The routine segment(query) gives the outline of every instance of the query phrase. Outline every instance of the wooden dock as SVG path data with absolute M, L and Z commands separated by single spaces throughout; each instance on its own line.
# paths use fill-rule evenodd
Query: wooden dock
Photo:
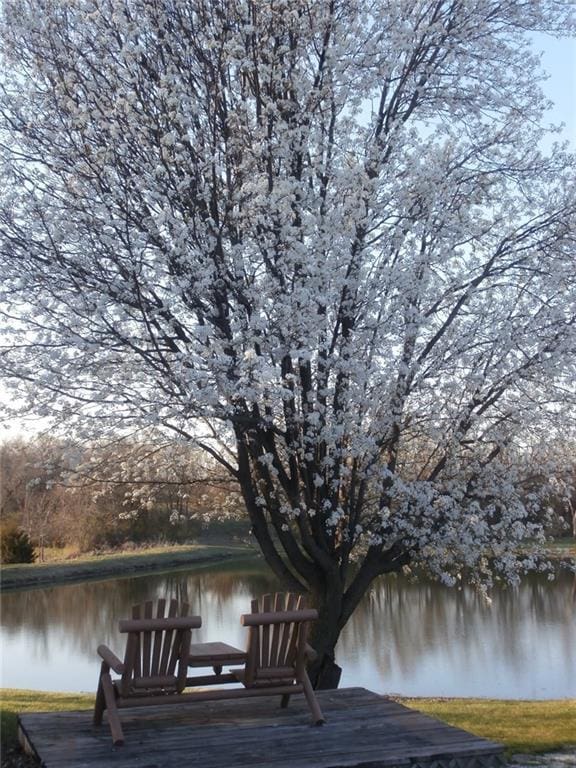
M 236 701 L 232 700 L 188 703 L 167 706 L 126 709 L 122 713 L 126 745 L 113 748 L 106 720 L 99 729 L 92 726 L 92 712 L 32 713 L 19 716 L 19 730 L 21 739 L 46 768 L 197 768 L 498 768 L 505 764 L 501 746 L 480 738 L 361 688 L 318 692 L 318 700 L 329 722 L 322 727 L 310 725 L 310 714 L 303 696 L 294 696 L 287 709 L 280 709 L 278 697 Z

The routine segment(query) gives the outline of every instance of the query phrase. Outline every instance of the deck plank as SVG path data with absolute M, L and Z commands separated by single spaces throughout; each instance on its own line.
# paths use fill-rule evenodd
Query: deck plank
M 192 768 L 411 768 L 423 766 L 470 768 L 494 768 L 503 764 L 501 746 L 480 738 L 361 688 L 318 692 L 318 700 L 329 722 L 321 727 L 311 726 L 309 711 L 302 696 L 294 696 L 286 710 L 279 707 L 279 697 L 230 701 L 201 702 L 123 710 L 121 714 L 126 740 L 124 747 L 113 748 L 106 720 L 101 728 L 93 727 L 90 712 L 30 713 L 20 715 L 19 726 L 46 768 L 179 768 L 183 765 Z

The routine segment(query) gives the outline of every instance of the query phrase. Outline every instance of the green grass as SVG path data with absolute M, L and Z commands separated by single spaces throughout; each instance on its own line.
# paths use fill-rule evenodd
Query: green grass
M 560 700 L 530 701 L 477 699 L 447 699 L 412 698 L 398 700 L 402 703 L 450 724 L 504 745 L 508 753 L 539 753 L 561 749 L 576 745 L 576 733 L 574 727 L 576 720 L 576 699 Z
M 242 558 L 248 555 L 254 556 L 256 550 L 246 545 L 240 544 L 231 546 L 199 544 L 197 545 L 180 545 L 150 548 L 130 553 L 111 553 L 96 555 L 90 555 L 68 561 L 30 564 L 6 565 L 2 567 L 2 588 L 18 588 L 106 577 L 132 573 L 139 571 L 168 569 L 174 567 L 191 566 L 235 558 Z
M 504 745 L 508 753 L 543 753 L 576 745 L 574 726 L 576 719 L 576 699 L 544 701 L 511 701 L 479 699 L 467 699 L 398 698 L 400 702 L 443 721 Z M 94 702 L 94 695 L 54 693 L 14 689 L 0 689 L 1 746 L 2 751 L 15 748 L 17 739 L 16 720 L 17 714 L 30 711 L 66 711 L 91 709 Z

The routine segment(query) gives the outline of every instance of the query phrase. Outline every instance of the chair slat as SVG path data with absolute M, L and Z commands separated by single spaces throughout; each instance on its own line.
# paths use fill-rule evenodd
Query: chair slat
M 166 630 L 164 634 L 164 640 L 158 672 L 159 675 L 166 675 L 170 673 L 168 671 L 171 652 L 172 638 L 173 638 L 174 630 Z M 177 611 L 177 607 L 174 600 L 171 600 L 168 607 L 168 616 L 171 618 L 175 618 Z
M 182 630 L 178 629 L 166 634 L 168 641 L 168 636 L 170 633 L 169 644 L 170 642 L 169 659 L 166 674 L 173 675 L 175 671 L 181 648 L 180 648 L 182 640 Z M 178 612 L 178 602 L 174 599 L 170 601 L 169 613 L 170 617 L 176 617 Z
M 290 630 L 290 623 L 282 623 L 275 626 L 279 641 L 277 651 L 275 662 L 275 666 L 285 666 L 285 658 L 289 640 Z
M 176 667 L 181 653 L 182 640 L 183 634 L 183 630 L 176 630 L 173 632 L 172 645 L 170 654 L 170 658 L 167 671 L 169 675 L 175 674 Z
M 134 648 L 133 652 L 134 656 L 133 665 L 134 676 L 139 678 L 142 674 L 140 633 L 133 633 L 135 638 L 134 643 Z M 135 605 L 132 609 L 132 619 L 140 619 L 142 616 L 141 605 Z
M 260 657 L 259 641 L 260 635 L 258 627 L 250 627 L 249 632 L 247 650 L 247 656 L 245 668 L 245 680 L 248 685 L 254 680 L 255 672 L 259 665 Z M 259 608 L 258 601 L 254 599 L 251 602 L 251 610 L 253 613 L 258 612 Z
M 271 625 L 270 659 L 270 666 L 278 666 L 278 654 L 283 634 L 284 624 L 279 624 L 277 625 Z M 273 609 L 275 612 L 282 611 L 284 607 L 284 599 L 281 593 L 276 593 L 274 596 L 274 602 Z
M 284 663 L 288 665 L 294 665 L 295 662 L 298 638 L 302 625 L 299 623 L 293 623 L 290 627 L 291 631 L 284 659 Z M 303 603 L 302 596 L 298 595 L 290 594 L 287 602 L 290 607 L 290 610 L 300 610 Z
M 261 648 L 260 665 L 263 667 L 267 667 L 271 666 L 270 653 L 270 625 L 263 625 L 261 628 Z M 263 612 L 270 612 L 272 609 L 272 597 L 269 593 L 262 597 L 261 602 Z
M 305 608 L 304 604 L 303 596 L 298 594 L 290 593 L 288 597 L 287 604 L 287 610 L 301 610 Z
M 141 632 L 142 656 L 142 676 L 146 677 L 150 676 L 151 657 L 152 639 L 152 633 L 149 629 Z M 153 615 L 153 605 L 152 601 L 147 601 L 144 605 L 144 619 L 151 619 Z
M 285 622 L 280 625 L 282 628 L 282 639 L 278 650 L 277 661 L 277 666 L 284 666 L 287 664 L 286 659 L 291 633 L 292 624 L 289 622 Z M 281 601 L 281 607 L 276 610 L 279 612 L 290 611 L 295 609 L 296 603 L 295 596 L 289 593 L 282 597 L 284 598 Z
M 162 646 L 164 638 L 164 632 L 161 630 L 157 630 L 154 635 L 152 658 L 150 673 L 151 676 L 159 676 L 159 670 Z M 159 619 L 163 619 L 165 614 L 165 609 L 166 603 L 165 599 L 159 599 L 157 605 L 156 617 Z

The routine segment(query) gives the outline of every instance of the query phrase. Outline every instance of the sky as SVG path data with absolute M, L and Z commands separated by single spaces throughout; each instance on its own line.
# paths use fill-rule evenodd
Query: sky
M 544 69 L 549 74 L 549 78 L 544 85 L 544 91 L 550 100 L 554 102 L 554 106 L 550 113 L 551 122 L 562 122 L 566 124 L 562 136 L 569 141 L 572 147 L 576 150 L 576 39 L 564 39 L 556 40 L 544 34 L 533 34 L 533 41 L 534 49 L 543 53 L 542 64 Z

